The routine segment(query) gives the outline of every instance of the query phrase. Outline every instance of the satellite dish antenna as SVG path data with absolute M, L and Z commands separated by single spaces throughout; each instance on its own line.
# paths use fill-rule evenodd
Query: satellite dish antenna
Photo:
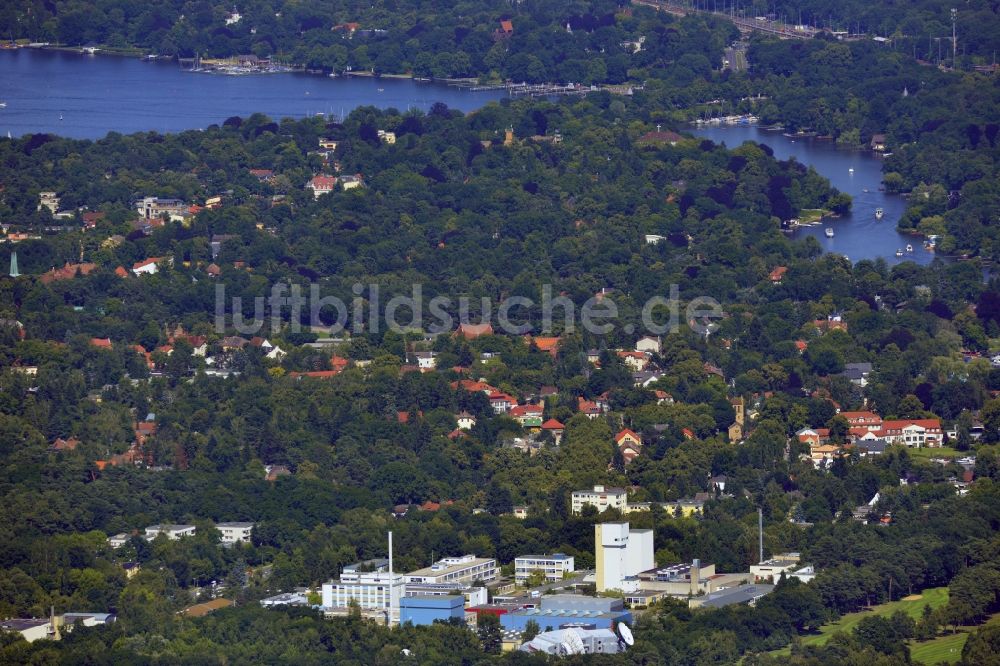
M 567 654 L 573 655 L 585 653 L 585 647 L 582 639 L 579 633 L 574 629 L 571 628 L 566 630 L 564 645 L 569 647 L 571 651 Z
M 619 623 L 616 628 L 619 636 L 624 643 L 628 646 L 634 645 L 634 637 L 632 632 L 626 623 Z

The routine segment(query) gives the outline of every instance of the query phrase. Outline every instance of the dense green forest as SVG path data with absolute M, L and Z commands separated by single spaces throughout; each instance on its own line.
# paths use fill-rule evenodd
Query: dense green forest
M 77 45 L 95 43 L 119 48 L 133 45 L 163 55 L 185 57 L 222 57 L 240 54 L 271 55 L 311 68 L 336 71 L 358 70 L 430 77 L 482 77 L 534 82 L 617 83 L 645 76 L 644 72 L 677 64 L 684 66 L 718 65 L 722 46 L 737 36 L 732 24 L 714 20 L 691 20 L 678 25 L 667 15 L 644 10 L 634 13 L 614 1 L 602 0 L 570 4 L 546 0 L 494 3 L 478 0 L 457 4 L 450 2 L 255 2 L 238 5 L 239 21 L 231 24 L 232 4 L 228 2 L 91 3 L 79 2 L 8 4 L 0 13 L 0 35 Z M 511 21 L 511 31 L 505 31 L 500 21 Z M 638 52 L 633 42 L 644 39 Z
M 425 3 L 239 5 L 240 21 L 225 25 L 231 6 L 214 3 L 11 3 L 0 9 L 0 34 L 81 44 L 93 42 L 180 54 L 279 53 L 313 67 L 587 82 L 642 81 L 630 98 L 599 92 L 575 99 L 505 101 L 466 115 L 436 104 L 429 113 L 359 108 L 340 122 L 232 117 L 201 131 L 74 140 L 43 134 L 0 140 L 0 222 L 37 236 L 14 244 L 22 277 L 0 281 L 0 615 L 17 618 L 80 610 L 116 612 L 114 626 L 77 630 L 58 643 L 0 636 L 2 663 L 396 663 L 406 648 L 419 663 L 542 662 L 538 657 L 494 655 L 495 635 L 444 625 L 390 631 L 353 617 L 326 621 L 312 611 L 262 609 L 260 597 L 325 582 L 347 563 L 384 555 L 385 531 L 394 530 L 400 570 L 428 565 L 435 555 L 472 552 L 508 563 L 520 553 L 562 551 L 593 567 L 593 524 L 619 514 L 569 513 L 569 493 L 598 483 L 631 488 L 630 501 L 670 501 L 711 492 L 701 516 L 681 517 L 658 508 L 627 516 L 636 527 L 653 527 L 659 563 L 704 559 L 724 571 L 743 571 L 757 560 L 757 508 L 763 508 L 766 553 L 797 551 L 820 572 L 809 585 L 785 580 L 756 606 L 697 612 L 669 600 L 640 615 L 633 650 L 587 663 L 906 664 L 914 642 L 968 630 L 964 664 L 990 663 L 1000 646 L 992 616 L 1000 609 L 1000 371 L 989 359 L 1000 347 L 1000 281 L 983 281 L 984 260 L 1000 259 L 996 78 L 923 66 L 905 49 L 869 42 L 751 40 L 748 72 L 717 71 L 736 29 L 721 19 L 673 18 L 604 2 L 569 4 L 531 1 L 508 5 Z M 471 298 L 473 319 L 488 316 L 479 300 L 562 295 L 579 305 L 601 292 L 618 306 L 615 328 L 604 336 L 556 323 L 554 353 L 520 335 L 455 336 L 366 328 L 334 347 L 315 347 L 308 316 L 265 304 L 266 336 L 288 355 L 269 359 L 258 346 L 226 349 L 234 325 L 216 326 L 217 290 L 248 305 L 279 282 L 351 302 L 356 284 L 378 284 L 385 299 L 422 285 L 425 297 Z M 815 240 L 792 242 L 780 229 L 805 208 L 846 212 L 852 203 L 816 172 L 752 143 L 730 149 L 662 129 L 729 111 L 820 133 L 848 147 L 887 135 L 885 188 L 911 197 L 901 227 L 942 236 L 941 248 L 973 259 L 921 267 L 824 255 Z M 952 433 L 944 463 L 899 446 L 867 458 L 853 453 L 817 470 L 795 434 L 805 426 L 845 432 L 838 410 L 873 409 L 886 418 L 939 418 Z M 683 306 L 702 295 L 717 299 L 724 314 L 705 335 L 694 319 L 682 320 L 651 359 L 657 381 L 642 388 L 615 349 L 630 349 L 642 331 L 642 304 L 676 287 Z M 566 424 L 564 440 L 531 456 L 510 445 L 528 430 L 456 381 L 479 379 L 522 400 L 546 392 L 543 415 Z M 918 619 L 872 617 L 818 649 L 799 640 L 841 614 L 946 585 L 950 601 Z M 918 17 L 908 36 L 939 31 L 941 2 L 807 8 L 889 29 Z M 146 196 L 175 197 L 198 207 L 184 222 L 135 220 L 135 203 Z M 179 541 L 134 539 L 114 550 L 107 536 L 170 521 L 196 524 L 199 535 Z M 238 605 L 202 619 L 177 615 L 216 581 Z M 254 520 L 253 543 L 219 549 L 213 521 Z M 317 175 L 358 175 L 364 186 L 317 197 L 305 186 Z M 59 233 L 40 233 L 52 219 L 38 197 L 53 190 L 75 215 Z M 624 424 L 641 434 L 646 446 L 627 466 L 611 440 Z M 147 413 L 157 424 L 137 465 L 107 463 L 132 450 Z M 729 437 L 736 397 L 753 413 L 745 437 Z M 959 455 L 975 455 L 974 481 L 958 495 Z M 874 364 L 864 388 L 842 374 L 847 363 Z M 580 413 L 579 398 L 607 401 L 608 413 L 594 420 Z M 437 372 L 413 372 L 416 350 L 437 352 Z M 968 32 L 968 53 L 982 56 L 996 34 Z M 538 306 L 517 310 L 517 321 L 542 331 L 544 314 Z M 442 503 L 441 508 L 392 517 L 394 504 Z M 155 275 L 131 276 L 128 269 L 150 257 L 162 260 Z M 456 436 L 456 413 L 475 416 L 474 428 Z M 871 525 L 851 516 L 878 493 L 870 513 Z M 709 485 L 716 474 L 727 477 L 724 497 Z M 211 365 L 179 328 L 204 342 Z M 267 480 L 264 469 L 276 464 L 291 474 Z M 346 363 L 336 376 L 300 377 Z M 139 562 L 142 572 L 128 579 L 122 563 Z M 54 450 L 56 438 L 75 438 L 73 449 Z M 514 35 L 492 34 L 509 17 Z M 69 263 L 60 280 L 42 276 Z M 346 329 L 365 323 L 351 310 Z M 622 44 L 646 37 L 638 53 Z
M 982 359 L 964 363 L 960 350 L 986 350 L 1000 331 L 999 286 L 982 284 L 975 263 L 886 266 L 881 262 L 849 263 L 782 235 L 779 222 L 805 207 L 849 205 L 820 176 L 750 143 L 731 151 L 694 139 L 658 143 L 645 137 L 657 117 L 644 103 L 597 95 L 576 102 L 495 104 L 467 117 L 438 105 L 429 115 L 359 108 L 341 124 L 233 118 L 204 132 L 110 136 L 95 142 L 36 136 L 2 142 L 6 217 L 41 221 L 36 193 L 57 190 L 67 205 L 104 211 L 95 228 L 18 243 L 21 270 L 35 275 L 83 255 L 98 265 L 90 274 L 46 283 L 29 277 L 3 281 L 4 315 L 21 321 L 27 335 L 5 329 L 4 366 L 38 366 L 36 379 L 8 369 L 3 381 L 4 609 L 13 616 L 84 607 L 116 610 L 118 626 L 91 632 L 88 641 L 115 642 L 115 660 L 245 654 L 225 638 L 227 622 L 252 623 L 269 616 L 248 606 L 204 620 L 171 619 L 199 587 L 220 579 L 242 603 L 297 585 L 316 585 L 349 561 L 381 554 L 386 528 L 396 531 L 400 568 L 422 566 L 435 553 L 471 551 L 508 561 L 521 552 L 561 550 L 591 563 L 595 515 L 568 516 L 568 492 L 595 483 L 637 486 L 634 500 L 670 500 L 707 490 L 709 475 L 726 474 L 732 498 L 709 502 L 704 518 L 678 518 L 658 510 L 629 520 L 655 528 L 659 561 L 706 557 L 724 570 L 741 570 L 755 560 L 755 506 L 765 506 L 767 552 L 798 549 L 823 571 L 815 583 L 775 594 L 767 632 L 755 630 L 765 609 L 696 614 L 668 605 L 643 619 L 638 630 L 648 632 L 633 655 L 694 664 L 708 645 L 723 663 L 743 653 L 776 648 L 834 615 L 926 587 L 953 584 L 955 603 L 934 617 L 934 628 L 973 621 L 991 611 L 994 602 L 953 581 L 989 556 L 998 520 L 993 483 L 1000 469 L 990 443 L 1000 439 L 1000 373 Z M 567 331 L 555 357 L 514 336 L 423 339 L 389 331 L 354 337 L 339 354 L 373 363 L 328 380 L 293 379 L 290 371 L 327 369 L 329 353 L 300 345 L 316 335 L 293 332 L 285 311 L 271 339 L 290 352 L 279 364 L 252 347 L 228 360 L 239 376 L 209 377 L 184 341 L 153 357 L 153 374 L 131 345 L 160 348 L 178 323 L 207 339 L 216 357 L 223 333 L 213 327 L 214 285 L 250 298 L 277 280 L 320 283 L 325 293 L 348 296 L 353 281 L 379 282 L 390 295 L 414 282 L 471 296 L 538 295 L 544 283 L 578 300 L 612 288 L 624 321 L 638 322 L 638 304 L 677 283 L 683 299 L 707 293 L 722 301 L 726 316 L 707 340 L 682 325 L 656 359 L 675 404 L 660 405 L 613 353 L 602 352 L 599 370 L 590 369 L 583 350 L 631 345 L 623 326 L 605 338 Z M 865 402 L 881 414 L 909 419 L 934 414 L 965 429 L 976 412 L 985 424 L 974 491 L 959 499 L 947 479 L 957 471 L 899 451 L 818 472 L 785 443 L 801 427 L 829 422 L 841 407 L 861 407 Z M 555 386 L 545 412 L 568 425 L 563 445 L 530 456 L 504 445 L 522 426 L 493 412 L 484 395 L 451 387 L 484 352 L 493 355 L 474 375 L 518 396 Z M 129 223 L 136 192 L 201 201 L 222 190 L 224 206 L 145 231 Z M 316 198 L 302 186 L 323 165 L 314 151 L 321 136 L 338 140 L 334 157 L 345 173 L 363 173 L 366 187 Z M 105 535 L 171 520 L 202 525 L 200 536 L 178 542 L 133 540 L 118 552 L 106 546 Z M 154 411 L 158 430 L 146 445 L 149 467 L 103 467 L 94 462 L 128 450 L 135 420 Z M 758 399 L 754 432 L 740 445 L 726 440 L 733 394 Z M 626 468 L 615 462 L 611 435 L 623 420 L 647 437 L 647 452 Z M 222 550 L 207 521 L 256 520 L 253 545 Z M 888 528 L 860 525 L 849 516 L 878 490 L 895 521 Z M 10 644 L 12 657 L 96 649 L 81 635 L 57 645 Z M 439 373 L 401 372 L 415 343 L 439 352 Z M 156 275 L 121 279 L 112 270 L 150 256 L 173 256 Z M 612 413 L 596 422 L 576 414 L 577 399 L 607 392 Z M 845 362 L 874 361 L 872 383 L 862 392 L 839 374 Z M 453 499 L 448 508 L 392 520 L 390 506 Z M 433 651 L 465 634 L 419 629 L 411 641 Z M 212 235 L 223 234 L 217 279 L 206 278 Z M 478 416 L 465 438 L 450 438 L 460 409 Z M 821 334 L 814 321 L 840 312 L 848 328 Z M 868 649 L 848 640 L 802 662 Z M 266 482 L 263 465 L 285 464 L 294 475 Z M 273 641 L 270 654 L 299 655 L 302 643 Z M 51 452 L 54 437 L 78 437 L 74 451 Z M 117 564 L 140 561 L 144 572 L 129 581 Z M 906 654 L 901 633 L 884 644 L 889 655 Z M 505 515 L 520 502 L 532 507 L 527 521 Z M 767 277 L 778 264 L 789 267 L 780 285 Z M 340 643 L 333 636 L 314 645 L 317 655 Z M 249 174 L 256 167 L 275 172 L 267 183 Z M 705 362 L 719 367 L 732 385 L 705 371 Z M 379 140 L 377 129 L 396 131 L 394 145 Z M 667 241 L 647 245 L 644 234 L 662 235 Z M 107 336 L 110 350 L 89 342 Z M 336 622 L 323 633 L 350 630 Z

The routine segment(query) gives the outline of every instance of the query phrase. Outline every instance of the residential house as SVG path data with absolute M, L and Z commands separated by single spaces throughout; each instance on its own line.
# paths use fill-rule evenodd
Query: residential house
M 672 395 L 664 391 L 658 389 L 653 391 L 657 404 L 661 405 L 668 404 L 674 404 L 674 399 Z
M 324 137 L 319 139 L 318 143 L 318 147 L 323 150 L 335 151 L 338 146 L 338 141 L 331 138 Z
M 377 130 L 377 135 L 381 142 L 385 143 L 389 145 L 394 145 L 396 142 L 396 136 L 395 132 L 382 130 Z
M 39 203 L 36 210 L 40 211 L 44 208 L 49 210 L 53 216 L 57 213 L 60 203 L 60 199 L 55 192 L 49 191 L 42 192 L 39 192 Z
M 678 142 L 682 141 L 683 137 L 677 133 L 672 131 L 662 131 L 658 130 L 648 132 L 639 137 L 636 144 L 643 147 L 650 146 L 665 145 L 676 146 Z
M 908 419 L 902 420 L 883 421 L 881 430 L 873 432 L 878 437 L 884 438 L 890 444 L 903 444 L 908 447 L 941 446 L 943 442 L 943 432 L 940 421 L 936 419 Z
M 494 331 L 492 325 L 488 322 L 485 323 L 475 324 L 462 323 L 458 327 L 454 335 L 470 340 L 486 335 L 493 335 Z
M 649 365 L 650 361 L 648 353 L 639 351 L 618 351 L 617 355 L 624 363 L 628 368 L 634 372 L 641 372 Z
M 640 451 L 643 445 L 642 438 L 632 430 L 625 428 L 620 431 L 615 435 L 614 440 L 615 445 L 620 449 L 628 446 Z
M 311 189 L 315 198 L 318 198 L 323 195 L 331 192 L 335 189 L 338 182 L 337 177 L 320 174 L 313 177 L 306 185 L 306 189 Z
M 862 428 L 868 431 L 876 431 L 882 429 L 883 420 L 880 416 L 870 411 L 844 411 L 839 414 L 845 418 L 852 429 L 857 428 Z
M 564 425 L 555 419 L 550 418 L 550 419 L 541 424 L 542 431 L 551 433 L 555 442 L 556 446 L 559 446 L 565 429 Z
M 182 222 L 189 215 L 188 206 L 185 202 L 178 199 L 161 198 L 155 197 L 146 197 L 136 203 L 136 209 L 142 219 L 147 220 L 159 219 L 165 216 L 171 221 Z
M 126 533 L 120 533 L 115 535 L 108 538 L 108 543 L 111 548 L 116 549 L 124 545 L 131 539 L 131 535 Z
M 578 412 L 585 415 L 590 419 L 594 419 L 599 417 L 603 414 L 603 410 L 601 408 L 596 402 L 587 400 L 582 397 L 578 397 Z
M 250 169 L 249 173 L 263 183 L 269 182 L 274 179 L 274 174 L 273 170 L 269 169 Z
M 525 405 L 518 405 L 511 408 L 508 414 L 514 419 L 520 423 L 523 427 L 536 429 L 541 428 L 544 409 L 542 405 L 527 404 Z
M 71 264 L 67 261 L 62 268 L 53 268 L 39 276 L 39 281 L 45 284 L 49 284 L 53 282 L 73 279 L 78 275 L 85 276 L 97 269 L 97 264 L 88 262 L 84 263 Z
M 659 337 L 643 336 L 635 343 L 635 351 L 650 354 L 659 354 L 661 350 L 661 341 Z
M 809 445 L 811 447 L 829 442 L 829 429 L 825 428 L 804 428 L 796 432 L 797 439 L 801 443 Z
M 656 371 L 643 370 L 645 371 L 635 372 L 632 374 L 634 386 L 644 388 L 648 388 L 664 377 L 664 373 Z
M 50 447 L 50 450 L 55 451 L 74 451 L 79 444 L 79 440 L 73 437 L 66 439 L 59 437 L 54 440 Z
M 437 353 L 432 351 L 422 351 L 420 352 L 414 352 L 413 355 L 416 361 L 418 368 L 423 372 L 427 372 L 435 369 L 437 364 Z
M 283 465 L 265 465 L 265 481 L 275 482 L 277 478 L 285 476 L 290 476 L 291 472 L 287 466 Z
M 98 222 L 104 219 L 105 215 L 99 211 L 89 211 L 80 216 L 83 220 L 83 229 L 92 229 L 96 227 Z
M 152 274 L 156 274 L 158 271 L 158 264 L 164 262 L 164 257 L 153 257 L 137 262 L 135 262 L 131 270 L 135 275 Z
M 560 337 L 533 337 L 528 340 L 540 351 L 547 352 L 553 356 L 557 353 L 560 342 Z
M 843 375 L 849 379 L 851 383 L 860 387 L 864 387 L 868 385 L 868 378 L 873 369 L 872 363 L 863 362 L 865 363 L 848 363 L 844 365 Z
M 872 136 L 870 143 L 870 149 L 875 152 L 886 152 L 887 148 L 887 138 L 885 134 L 877 133 Z
M 781 284 L 782 280 L 788 269 L 786 266 L 777 266 L 771 271 L 769 275 L 769 279 L 772 283 L 777 284 Z
M 339 181 L 343 190 L 350 190 L 364 186 L 364 182 L 363 178 L 359 173 L 354 175 L 345 175 L 340 177 Z
M 507 414 L 517 403 L 516 398 L 501 392 L 494 392 L 489 395 L 490 404 L 496 414 Z
M 494 41 L 500 41 L 508 39 L 514 35 L 514 29 L 511 20 L 501 20 L 498 28 L 494 30 L 493 37 Z
M 457 415 L 456 414 L 457 427 L 462 430 L 471 430 L 477 422 L 475 416 L 466 411 L 463 411 Z

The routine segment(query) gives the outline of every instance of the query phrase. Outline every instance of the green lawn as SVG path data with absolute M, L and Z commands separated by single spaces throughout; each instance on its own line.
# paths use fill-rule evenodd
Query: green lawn
M 950 447 L 923 447 L 921 448 L 912 448 L 908 449 L 909 455 L 914 458 L 926 459 L 935 458 L 944 458 L 951 459 L 965 456 L 971 454 L 971 451 L 965 452 L 958 451 Z
M 817 633 L 807 635 L 802 637 L 802 646 L 814 645 L 819 646 L 823 645 L 838 631 L 849 632 L 865 617 L 872 615 L 887 616 L 892 614 L 898 610 L 902 610 L 915 619 L 920 619 L 924 606 L 928 604 L 935 609 L 945 604 L 948 599 L 948 587 L 925 589 L 918 600 L 900 600 L 875 606 L 869 609 L 845 615 L 835 622 L 823 625 Z M 779 655 L 788 655 L 791 649 L 787 647 L 773 653 Z M 933 640 L 926 645 L 937 642 Z
M 907 601 L 900 600 L 875 606 L 869 610 L 860 611 L 842 616 L 838 621 L 823 626 L 818 634 L 803 637 L 803 645 L 824 645 L 832 635 L 838 631 L 850 632 L 864 618 L 871 615 L 887 616 L 892 614 L 898 610 L 902 610 L 915 619 L 919 619 L 926 604 L 935 609 L 945 604 L 948 599 L 948 589 L 944 587 L 927 589 L 921 594 L 919 599 Z
M 909 642 L 911 658 L 915 662 L 925 664 L 929 666 L 941 663 L 956 663 L 961 657 L 961 653 L 969 634 L 965 630 L 955 634 L 945 634 L 929 641 L 923 642 Z
M 799 220 L 801 224 L 812 224 L 818 222 L 825 217 L 831 214 L 831 211 L 824 209 L 801 209 L 799 215 Z

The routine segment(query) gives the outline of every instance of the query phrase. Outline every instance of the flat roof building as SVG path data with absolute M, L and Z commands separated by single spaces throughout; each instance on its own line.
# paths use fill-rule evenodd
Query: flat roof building
M 579 515 L 585 506 L 594 506 L 600 514 L 609 508 L 614 508 L 622 512 L 627 512 L 627 493 L 625 489 L 621 488 L 606 487 L 602 485 L 595 485 L 592 490 L 578 490 L 573 492 L 571 496 L 572 511 L 573 515 Z
M 252 530 L 255 525 L 253 522 L 225 522 L 216 524 L 216 528 L 221 532 L 221 543 L 228 545 L 239 543 L 250 543 Z
M 629 522 L 609 522 L 595 525 L 596 586 L 598 593 L 616 589 L 625 592 L 635 592 L 638 588 L 638 576 L 640 572 L 647 571 L 655 566 L 653 550 L 653 531 L 649 529 L 629 529 Z
M 189 536 L 194 536 L 197 528 L 193 525 L 173 524 L 159 524 L 150 526 L 145 528 L 145 539 L 152 540 L 161 534 L 166 535 L 168 539 L 174 540 Z
M 465 607 L 464 596 L 458 595 L 434 596 L 419 595 L 403 597 L 400 601 L 400 624 L 411 623 L 416 626 L 432 624 L 436 621 L 445 622 L 452 620 L 464 620 Z
M 450 583 L 472 583 L 477 581 L 488 583 L 496 580 L 498 576 L 498 570 L 496 560 L 492 558 L 479 558 L 470 554 L 457 557 L 444 558 L 427 567 L 405 574 L 405 583 L 429 583 L 433 584 Z
M 532 574 L 537 571 L 542 571 L 545 582 L 555 582 L 563 579 L 564 575 L 574 571 L 574 557 L 560 553 L 549 555 L 525 555 L 515 558 L 515 580 L 518 585 L 524 585 Z
M 702 597 L 692 597 L 689 601 L 690 608 L 720 608 L 731 605 L 744 604 L 754 606 L 759 599 L 772 592 L 775 586 L 768 584 L 754 584 L 750 585 L 741 585 L 730 588 L 726 588 Z
M 567 595 L 547 595 L 540 597 L 538 607 L 523 607 L 513 609 L 498 615 L 503 629 L 523 631 L 529 621 L 534 620 L 543 631 L 555 630 L 571 626 L 585 626 L 593 628 L 612 628 L 618 622 L 632 623 L 632 614 L 625 609 L 621 599 L 606 597 L 593 597 L 565 594 Z

